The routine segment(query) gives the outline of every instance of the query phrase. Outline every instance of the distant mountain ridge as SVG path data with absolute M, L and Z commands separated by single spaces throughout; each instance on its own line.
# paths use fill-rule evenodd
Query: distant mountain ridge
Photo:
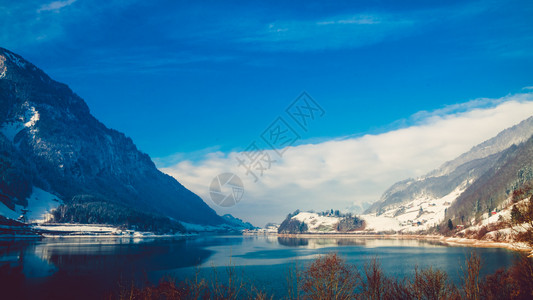
M 233 227 L 249 230 L 253 230 L 258 229 L 260 228 L 256 227 L 250 223 L 248 222 L 244 222 L 242 219 L 238 218 L 235 217 L 230 214 L 226 214 L 222 216 L 223 220 L 224 218 L 228 224 L 231 224 L 235 226 Z
M 365 211 L 366 214 L 377 213 L 378 215 L 385 210 L 392 208 L 416 199 L 420 197 L 426 197 L 440 198 L 451 193 L 459 187 L 463 185 L 467 188 L 487 172 L 496 166 L 501 159 L 507 149 L 520 144 L 528 140 L 533 133 L 533 116 L 516 125 L 504 130 L 494 137 L 474 147 L 469 151 L 463 154 L 451 161 L 445 163 L 439 168 L 417 179 L 409 179 L 396 183 L 386 190 L 379 201 L 375 202 L 370 208 Z
M 13 52 L 0 47 L 0 201 L 12 210 L 16 205 L 25 206 L 35 186 L 55 195 L 64 202 L 63 215 L 55 216 L 62 221 L 78 221 L 82 219 L 91 222 L 112 222 L 113 213 L 121 213 L 128 224 L 142 223 L 142 219 L 147 215 L 192 223 L 213 225 L 225 223 L 202 199 L 187 189 L 173 178 L 159 171 L 148 155 L 139 151 L 131 139 L 118 131 L 108 128 L 91 115 L 87 104 L 66 85 L 55 81 L 35 66 Z M 131 212 L 135 218 L 129 219 L 130 214 L 124 211 Z

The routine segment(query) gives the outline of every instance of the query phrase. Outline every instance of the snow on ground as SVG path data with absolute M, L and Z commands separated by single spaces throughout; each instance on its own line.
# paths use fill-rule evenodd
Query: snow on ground
M 499 222 L 503 220 L 508 222 L 511 217 L 511 210 L 514 205 L 510 196 L 509 198 L 500 205 L 490 216 L 487 214 L 483 214 L 482 219 L 476 223 L 476 219 L 472 221 L 472 225 L 458 233 L 468 237 L 474 236 L 480 232 L 483 227 L 487 226 L 488 230 L 492 230 L 484 235 L 482 238 L 483 241 L 508 242 L 513 242 L 515 245 L 514 236 L 515 234 L 529 230 L 530 226 L 526 223 L 510 227 L 501 228 L 502 226 L 510 226 Z M 515 203 L 518 205 L 524 204 L 529 199 L 527 198 Z M 489 225 L 496 225 L 494 226 L 488 226 Z
M 383 216 L 364 215 L 360 216 L 365 220 L 366 227 L 365 225 L 365 231 L 381 232 L 396 231 L 401 227 L 400 221 L 395 218 Z
M 191 234 L 180 233 L 170 234 L 156 234 L 152 232 L 146 232 L 131 230 L 125 230 L 111 225 L 101 224 L 77 224 L 55 223 L 49 223 L 45 224 L 41 224 L 31 227 L 41 232 L 46 237 L 91 237 L 95 236 L 108 237 L 144 238 L 175 237 L 179 237 L 190 236 Z
M 341 218 L 326 216 L 321 216 L 316 213 L 306 212 L 301 212 L 292 218 L 304 223 L 308 225 L 308 232 L 321 232 L 336 231 L 336 226 L 339 222 Z
M 35 125 L 38 120 L 39 122 L 40 117 L 39 113 L 35 109 L 35 107 L 31 107 L 29 111 L 30 115 L 31 114 L 28 121 L 24 123 L 24 127 L 30 127 Z M 28 118 L 28 113 L 26 113 L 26 118 Z
M 26 219 L 28 223 L 42 223 L 48 220 L 50 216 L 51 211 L 58 207 L 61 203 L 58 197 L 39 188 L 33 187 L 32 193 L 28 199 L 28 206 L 24 207 L 22 206 L 16 205 L 14 211 L 9 208 L 0 202 L 0 214 L 11 219 L 16 220 L 23 214 L 22 209 L 28 210 L 26 214 Z
M 26 215 L 28 222 L 42 223 L 49 219 L 51 211 L 57 208 L 61 203 L 56 196 L 43 190 L 39 188 L 33 187 L 32 195 L 28 199 L 28 206 L 25 208 L 29 210 Z
M 366 231 L 383 232 L 389 231 L 410 232 L 414 232 L 426 230 L 438 224 L 444 219 L 445 211 L 457 198 L 465 189 L 465 183 L 447 195 L 441 198 L 436 198 L 426 195 L 422 195 L 410 202 L 399 205 L 386 208 L 385 212 L 378 216 L 375 214 L 364 215 L 360 216 L 366 221 Z
M 115 227 L 109 225 L 87 224 L 43 224 L 32 227 L 39 230 L 43 230 L 51 232 L 67 232 L 88 233 L 96 233 L 105 234 L 103 233 L 112 234 L 120 234 L 122 231 Z
M 488 214 L 483 214 L 481 221 L 476 224 L 476 219 L 470 220 L 473 225 L 459 232 L 461 233 L 465 233 L 468 231 L 475 231 L 481 229 L 481 227 L 491 224 L 496 224 L 502 219 L 509 221 L 511 217 L 511 210 L 513 205 L 511 197 L 507 198 L 496 210 L 496 212 L 492 213 L 489 218 Z M 511 234 L 509 227 L 508 233 L 505 229 L 497 230 L 505 234 Z M 522 204 L 529 199 L 527 198 L 517 202 L 518 205 Z

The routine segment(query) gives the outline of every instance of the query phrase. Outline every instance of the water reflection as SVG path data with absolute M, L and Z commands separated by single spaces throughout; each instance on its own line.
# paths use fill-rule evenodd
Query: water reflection
M 302 247 L 314 249 L 342 246 L 362 246 L 370 248 L 375 247 L 414 247 L 445 246 L 445 244 L 437 240 L 423 240 L 411 239 L 389 238 L 363 237 L 310 237 L 306 238 L 296 237 L 278 237 L 277 240 L 280 245 L 291 247 Z
M 280 245 L 288 246 L 289 247 L 293 247 L 308 246 L 309 244 L 309 239 L 303 238 L 280 237 L 279 237 L 278 238 L 277 240 Z
M 99 298 L 105 293 L 115 289 L 119 281 L 143 281 L 147 279 L 147 274 L 154 271 L 165 270 L 194 266 L 206 260 L 212 253 L 208 250 L 186 239 L 176 240 L 93 239 L 83 238 L 70 238 L 39 241 L 28 241 L 4 242 L 0 243 L 0 279 L 0 284 L 6 286 L 1 290 L 8 290 L 18 299 L 26 299 L 45 298 L 77 299 L 84 298 L 89 299 Z
M 361 268 L 368 259 L 379 257 L 386 272 L 395 277 L 411 276 L 416 264 L 421 268 L 430 266 L 444 270 L 453 278 L 457 277 L 461 264 L 470 251 L 477 251 L 486 262 L 483 273 L 492 273 L 498 268 L 508 266 L 512 263 L 515 253 L 502 249 L 474 249 L 466 247 L 449 247 L 436 242 L 420 240 L 330 237 L 296 238 L 270 236 L 201 236 L 190 239 L 168 239 L 78 238 L 51 239 L 24 241 L 0 241 L 0 287 L 6 299 L 30 299 L 43 298 L 66 299 L 96 299 L 118 288 L 120 282 L 157 282 L 161 277 L 169 274 L 179 279 L 190 277 L 198 266 L 207 275 L 212 268 L 224 268 L 231 264 L 246 271 L 247 276 L 265 284 L 277 278 L 284 278 L 288 266 L 298 261 L 303 264 L 320 255 L 335 251 L 349 262 Z

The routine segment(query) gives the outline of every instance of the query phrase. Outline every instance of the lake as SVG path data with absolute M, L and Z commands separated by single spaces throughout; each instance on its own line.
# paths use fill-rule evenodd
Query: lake
M 272 294 L 281 295 L 286 288 L 285 280 L 288 269 L 296 265 L 300 267 L 322 254 L 335 252 L 361 270 L 365 261 L 377 257 L 380 261 L 387 275 L 399 277 L 414 275 L 414 267 L 425 268 L 429 266 L 443 270 L 457 283 L 464 261 L 471 251 L 477 252 L 482 259 L 482 274 L 492 273 L 499 268 L 510 266 L 518 254 L 505 249 L 493 248 L 476 248 L 444 245 L 433 241 L 367 238 L 283 238 L 275 236 L 236 236 L 200 236 L 188 238 L 170 239 L 100 238 L 49 238 L 38 240 L 0 241 L 0 285 L 3 296 L 7 291 L 17 299 L 97 299 L 116 290 L 120 284 L 154 282 L 167 275 L 179 280 L 190 278 L 197 272 L 206 277 L 212 276 L 214 269 L 223 279 L 227 265 L 234 265 L 239 275 L 254 281 L 255 285 Z

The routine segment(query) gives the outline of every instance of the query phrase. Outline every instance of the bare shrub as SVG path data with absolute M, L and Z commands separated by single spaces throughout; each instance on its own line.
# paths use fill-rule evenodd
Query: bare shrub
M 485 278 L 481 284 L 481 293 L 480 295 L 482 299 L 492 300 L 499 299 L 509 299 L 514 289 L 514 285 L 511 277 L 508 271 L 504 269 L 499 269 L 493 274 L 489 275 Z
M 522 255 L 509 270 L 509 273 L 514 283 L 514 289 L 511 294 L 514 299 L 533 299 L 533 263 L 532 259 Z
M 305 299 L 352 299 L 359 284 L 359 275 L 355 267 L 348 264 L 335 253 L 318 258 L 303 271 L 301 285 L 301 289 Z
M 430 266 L 430 268 L 419 271 L 418 268 L 415 268 L 415 276 L 411 285 L 412 291 L 416 299 L 450 299 L 455 289 L 447 282 L 448 277 L 446 273 L 440 270 L 433 270 Z
M 463 285 L 462 289 L 466 300 L 476 300 L 480 299 L 480 277 L 481 261 L 479 256 L 473 251 L 470 256 L 466 261 L 466 269 L 463 269 Z
M 384 281 L 384 293 L 382 299 L 387 300 L 400 299 L 407 300 L 416 299 L 412 291 L 409 281 L 406 279 L 390 279 L 386 278 Z
M 373 258 L 370 262 L 365 263 L 364 270 L 364 279 L 362 285 L 362 295 L 363 299 L 383 299 L 385 292 L 386 283 L 387 283 L 386 277 L 382 270 L 381 265 L 377 258 Z

